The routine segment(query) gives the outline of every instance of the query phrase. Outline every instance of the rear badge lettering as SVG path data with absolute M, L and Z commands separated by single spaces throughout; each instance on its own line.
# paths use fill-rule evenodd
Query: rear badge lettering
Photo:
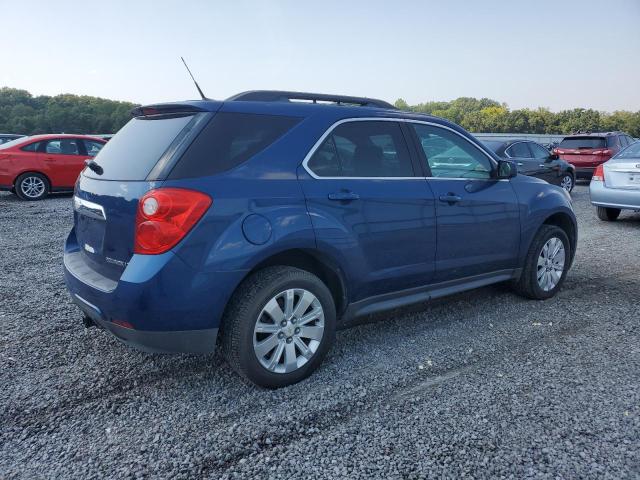
M 110 257 L 105 257 L 106 262 L 109 263 L 120 266 L 121 267 L 126 267 L 128 264 L 128 262 L 125 262 L 120 260 L 114 259 Z

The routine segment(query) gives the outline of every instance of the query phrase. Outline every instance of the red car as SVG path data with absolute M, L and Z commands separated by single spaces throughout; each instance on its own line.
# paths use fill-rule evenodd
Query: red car
M 565 137 L 552 152 L 558 155 L 564 160 L 574 165 L 576 169 L 576 178 L 581 179 L 591 179 L 594 171 L 597 166 L 606 162 L 614 155 L 629 144 L 634 142 L 634 139 L 622 132 L 617 132 L 595 133 L 588 132 L 586 133 L 580 133 Z
M 39 200 L 45 198 L 50 192 L 72 190 L 79 175 L 85 165 L 85 161 L 95 156 L 106 143 L 102 138 L 80 135 L 47 134 L 22 138 L 0 145 L 0 190 L 11 191 L 24 200 Z

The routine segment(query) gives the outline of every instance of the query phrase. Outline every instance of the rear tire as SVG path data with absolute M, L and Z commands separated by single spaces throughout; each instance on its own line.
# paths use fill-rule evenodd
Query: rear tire
M 534 237 L 526 257 L 523 270 L 520 277 L 513 285 L 516 292 L 524 297 L 541 300 L 553 297 L 561 287 L 565 279 L 570 264 L 571 254 L 571 246 L 565 231 L 555 225 L 543 225 Z
M 21 174 L 16 180 L 15 185 L 15 193 L 20 199 L 28 201 L 36 201 L 46 198 L 50 190 L 50 184 L 48 180 L 44 175 L 37 173 L 28 173 Z
M 222 353 L 231 367 L 242 376 L 260 386 L 274 389 L 297 383 L 307 377 L 319 367 L 335 339 L 336 315 L 334 300 L 328 288 L 318 277 L 304 270 L 286 266 L 273 266 L 259 271 L 247 278 L 238 288 L 231 300 L 223 318 L 221 336 Z
M 621 212 L 621 209 L 602 207 L 598 206 L 596 210 L 597 211 L 597 215 L 600 220 L 607 221 L 615 221 L 619 216 Z

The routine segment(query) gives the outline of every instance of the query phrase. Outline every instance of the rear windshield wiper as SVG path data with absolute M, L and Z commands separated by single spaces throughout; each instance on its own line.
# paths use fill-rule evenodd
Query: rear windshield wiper
M 99 165 L 92 159 L 85 161 L 85 165 L 98 175 L 102 175 L 103 173 L 103 168 Z

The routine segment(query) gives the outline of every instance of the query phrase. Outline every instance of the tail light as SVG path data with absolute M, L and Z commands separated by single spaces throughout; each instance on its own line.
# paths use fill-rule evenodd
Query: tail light
M 593 175 L 591 180 L 594 181 L 604 181 L 604 169 L 603 164 L 599 164 L 596 168 Z
M 160 188 L 147 192 L 139 201 L 136 220 L 134 252 L 138 254 L 158 254 L 166 252 L 178 243 L 192 228 L 200 219 L 212 203 L 212 199 L 207 195 L 201 192 L 191 190 L 175 188 Z

